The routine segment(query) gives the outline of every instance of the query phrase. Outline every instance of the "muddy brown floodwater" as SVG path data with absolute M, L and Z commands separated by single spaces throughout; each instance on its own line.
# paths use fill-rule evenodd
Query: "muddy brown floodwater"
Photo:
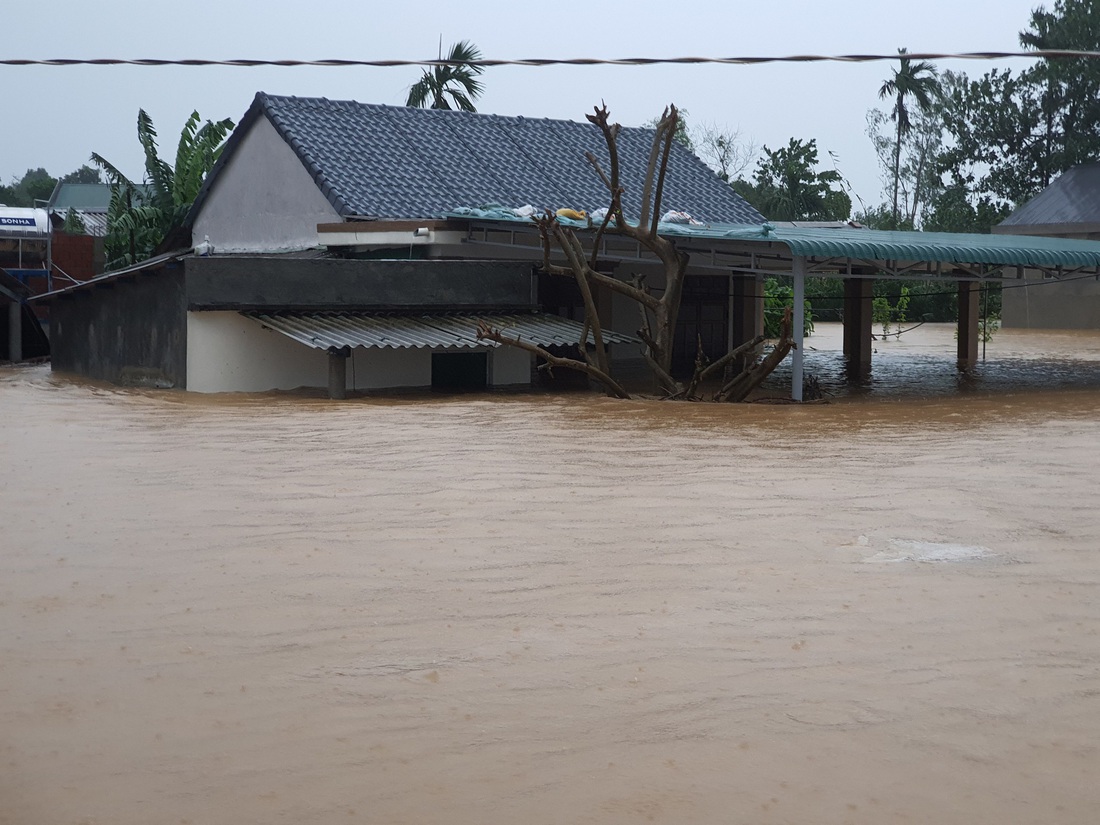
M 0 822 L 13 825 L 352 822 L 469 825 L 536 823 L 1096 823 L 1100 804 L 1100 335 L 1001 333 L 977 379 L 961 385 L 949 367 L 950 330 L 930 329 L 879 347 L 876 379 L 865 393 L 820 406 L 666 404 L 575 395 L 483 395 L 330 401 L 291 395 L 209 397 L 110 388 L 53 377 L 43 365 L 0 370 Z M 815 351 L 808 361 L 830 387 L 836 362 Z

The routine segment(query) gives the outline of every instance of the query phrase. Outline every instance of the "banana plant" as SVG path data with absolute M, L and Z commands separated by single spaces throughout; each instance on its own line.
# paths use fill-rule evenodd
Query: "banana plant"
M 231 119 L 203 123 L 197 110 L 190 115 L 181 132 L 173 167 L 160 157 L 157 144 L 157 134 L 151 118 L 144 110 L 139 110 L 137 121 L 138 138 L 145 155 L 145 168 L 142 183 L 136 183 L 98 153 L 93 153 L 91 159 L 104 173 L 111 188 L 111 198 L 108 210 L 108 232 L 105 244 L 108 270 L 117 269 L 148 258 L 167 236 L 182 225 L 207 175 L 221 155 L 226 138 L 235 126 Z

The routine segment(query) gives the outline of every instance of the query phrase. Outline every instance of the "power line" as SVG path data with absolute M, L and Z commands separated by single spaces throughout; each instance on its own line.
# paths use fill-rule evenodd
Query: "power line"
M 60 58 L 54 59 L 10 58 L 0 59 L 0 65 L 69 67 L 76 66 L 115 66 L 119 65 L 149 67 L 179 66 L 190 67 L 215 66 L 240 68 L 261 67 L 314 67 L 335 68 L 358 67 L 408 67 L 463 66 L 487 68 L 505 66 L 536 67 L 561 66 L 629 66 L 714 64 L 721 65 L 751 65 L 775 63 L 834 62 L 859 63 L 905 59 L 914 60 L 995 60 L 1011 58 L 1050 59 L 1100 59 L 1100 51 L 1066 50 L 1032 50 L 952 53 L 925 52 L 881 54 L 697 57 L 651 58 L 643 57 L 611 59 L 589 58 L 482 59 L 466 61 L 450 61 L 442 59 L 414 60 L 401 59 L 375 60 L 325 59 L 321 60 L 205 59 L 182 59 Z

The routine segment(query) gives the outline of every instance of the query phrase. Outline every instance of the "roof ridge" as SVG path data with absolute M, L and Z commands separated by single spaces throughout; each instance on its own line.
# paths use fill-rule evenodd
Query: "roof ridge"
M 607 189 L 583 157 L 590 150 L 606 164 L 607 147 L 598 126 L 584 120 L 428 109 L 316 97 L 277 95 L 260 91 L 231 137 L 196 204 L 197 209 L 258 118 L 265 116 L 293 152 L 338 215 L 413 219 L 435 217 L 459 207 L 509 202 L 508 206 L 595 208 L 608 204 Z M 703 221 L 758 223 L 764 218 L 686 147 L 673 147 L 665 190 L 666 208 L 690 212 Z M 624 206 L 630 214 L 640 211 L 641 180 L 654 131 L 650 127 L 622 127 L 618 144 L 625 188 Z

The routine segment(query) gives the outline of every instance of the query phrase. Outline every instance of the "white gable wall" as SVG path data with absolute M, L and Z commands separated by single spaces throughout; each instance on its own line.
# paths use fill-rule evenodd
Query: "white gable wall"
M 339 222 L 341 218 L 323 195 L 294 152 L 266 117 L 259 117 L 219 175 L 194 223 L 193 244 L 201 243 L 207 235 L 217 252 L 280 252 L 310 248 L 317 245 L 317 223 Z

